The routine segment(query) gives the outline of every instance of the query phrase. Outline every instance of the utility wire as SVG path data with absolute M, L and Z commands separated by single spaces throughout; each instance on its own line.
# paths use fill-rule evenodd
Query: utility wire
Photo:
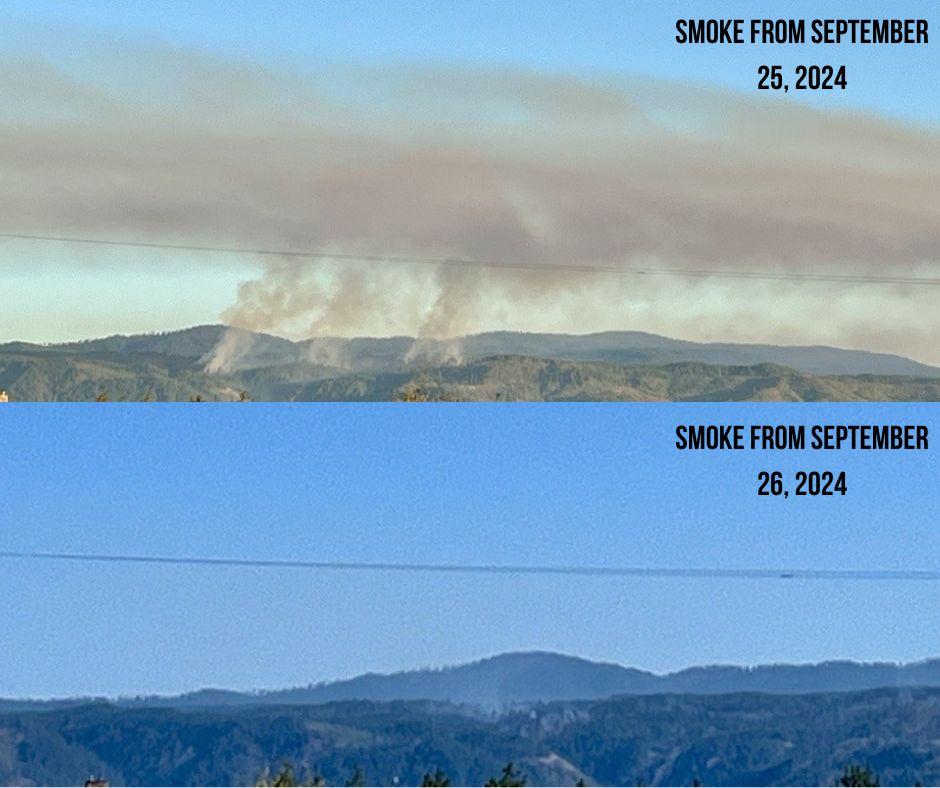
M 63 243 L 145 249 L 230 254 L 354 262 L 385 262 L 453 267 L 492 268 L 515 270 L 649 276 L 665 276 L 780 281 L 799 281 L 891 285 L 940 286 L 940 277 L 898 276 L 881 276 L 862 274 L 842 274 L 701 269 L 688 269 L 609 266 L 587 263 L 582 265 L 535 262 L 515 262 L 494 260 L 396 255 L 353 254 L 259 248 L 255 249 L 219 246 L 138 242 L 106 239 L 8 233 L 0 233 L 0 239 Z
M 0 551 L 0 559 L 19 559 L 37 561 L 60 561 L 181 566 L 278 568 L 287 569 L 497 575 L 537 575 L 648 578 L 732 579 L 784 579 L 882 581 L 940 581 L 940 570 L 887 570 L 883 569 L 837 570 L 830 569 L 770 568 L 679 568 L 552 565 L 454 564 L 375 562 L 353 562 L 201 557 L 148 556 L 142 555 L 21 551 Z

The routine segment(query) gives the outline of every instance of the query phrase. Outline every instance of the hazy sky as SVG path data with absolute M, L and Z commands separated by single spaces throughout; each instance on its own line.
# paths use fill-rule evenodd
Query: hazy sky
M 0 59 L 0 231 L 142 240 L 585 264 L 936 276 L 940 182 L 936 47 L 680 47 L 674 43 L 674 18 L 689 11 L 683 4 L 598 2 L 305 3 L 217 2 L 8 3 Z M 514 275 L 497 272 L 452 275 L 424 267 L 323 265 L 239 256 L 92 248 L 0 240 L 0 339 L 51 341 L 111 333 L 161 330 L 220 320 L 289 336 L 410 333 L 442 335 L 498 328 L 575 331 L 638 328 L 692 339 L 834 344 L 897 352 L 937 364 L 937 288 L 612 278 L 578 273 Z M 774 95 L 754 90 L 757 64 L 845 63 L 850 78 L 847 91 Z M 788 16 L 886 15 L 886 3 L 788 3 Z M 741 3 L 735 9 L 743 17 L 774 15 L 773 3 Z M 892 16 L 923 14 L 923 3 L 891 4 Z M 696 14 L 721 16 L 724 4 L 699 3 Z
M 21 405 L 0 410 L 0 444 L 4 447 L 0 485 L 1 549 L 325 560 L 729 568 L 934 569 L 940 543 L 936 454 L 866 455 L 682 455 L 672 447 L 676 423 L 727 420 L 812 423 L 917 422 L 940 428 L 935 407 L 913 405 L 576 405 L 421 407 L 379 405 L 202 407 Z M 0 696 L 165 692 L 211 685 L 242 688 L 290 686 L 353 674 L 459 662 L 507 650 L 551 649 L 660 671 L 709 662 L 748 663 L 826 659 L 912 660 L 940 654 L 939 588 L 935 583 L 490 577 L 221 568 L 97 565 L 0 560 Z M 755 496 L 756 473 L 765 469 L 793 470 L 797 466 L 846 470 L 849 490 L 846 498 L 776 500 Z
M 368 0 L 284 0 L 275 14 L 264 0 L 201 0 L 186 4 L 165 0 L 141 4 L 126 0 L 84 0 L 79 4 L 52 0 L 10 1 L 5 6 L 11 18 L 9 44 L 24 48 L 43 43 L 52 59 L 81 59 L 81 42 L 103 34 L 118 39 L 167 41 L 189 49 L 260 62 L 302 72 L 330 63 L 435 63 L 484 65 L 517 65 L 564 74 L 601 75 L 633 73 L 749 90 L 755 82 L 756 67 L 772 53 L 774 63 L 789 64 L 817 60 L 820 50 L 813 47 L 689 47 L 679 50 L 674 42 L 676 17 L 691 16 L 724 18 L 731 13 L 725 3 L 703 0 L 691 10 L 682 2 L 659 1 L 567 0 L 545 3 L 538 0 L 451 0 L 439 4 L 418 0 L 396 0 L 378 5 Z M 798 96 L 825 106 L 854 106 L 936 124 L 940 99 L 934 86 L 935 48 L 886 47 L 879 50 L 825 47 L 826 62 L 846 63 L 853 75 L 852 90 L 823 96 L 807 92 Z M 745 18 L 924 17 L 930 7 L 918 1 L 809 2 L 794 0 L 783 5 L 766 0 L 736 2 L 732 14 Z

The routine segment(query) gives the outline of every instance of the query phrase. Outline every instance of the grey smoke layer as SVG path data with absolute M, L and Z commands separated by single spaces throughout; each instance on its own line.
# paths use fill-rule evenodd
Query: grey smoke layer
M 281 258 L 258 259 L 257 277 L 244 282 L 224 319 L 236 326 L 294 336 L 404 333 L 433 338 L 499 328 L 581 332 L 613 328 L 642 329 L 692 339 L 838 344 L 886 350 L 937 362 L 940 288 L 617 276 L 590 272 L 590 265 L 937 276 L 940 249 L 940 134 L 866 115 L 822 112 L 776 97 L 756 97 L 644 80 L 591 81 L 512 70 L 396 69 L 382 72 L 350 69 L 295 75 L 153 46 L 66 71 L 42 60 L 0 62 L 0 201 L 4 230 L 311 250 L 328 253 L 476 258 L 513 264 L 535 262 L 567 266 L 555 272 Z M 226 257 L 205 255 L 203 265 L 227 265 Z M 127 264 L 159 264 L 149 255 Z

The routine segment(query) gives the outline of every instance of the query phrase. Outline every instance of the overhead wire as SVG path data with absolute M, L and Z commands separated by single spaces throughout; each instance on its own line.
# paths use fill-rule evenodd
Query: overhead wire
M 708 268 L 670 268 L 603 265 L 592 263 L 575 264 L 448 257 L 431 257 L 390 254 L 344 253 L 307 250 L 239 247 L 134 241 L 98 238 L 16 233 L 0 233 L 0 239 L 186 252 L 226 254 L 368 263 L 394 263 L 449 267 L 484 268 L 548 272 L 585 273 L 637 276 L 662 276 L 779 281 L 792 281 L 917 286 L 940 286 L 940 277 L 825 273 L 786 271 L 750 271 Z
M 329 570 L 363 572 L 423 573 L 526 576 L 535 575 L 602 577 L 618 578 L 704 579 L 898 581 L 940 581 L 940 570 L 769 568 L 714 568 L 573 565 L 475 564 L 402 562 L 382 562 L 183 556 L 27 551 L 9 551 L 0 551 L 0 560 L 16 560 L 145 565 L 286 569 L 293 570 Z

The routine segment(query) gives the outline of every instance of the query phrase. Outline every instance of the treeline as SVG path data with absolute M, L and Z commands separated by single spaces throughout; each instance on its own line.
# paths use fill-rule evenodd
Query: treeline
M 328 785 L 326 778 L 315 769 L 302 777 L 297 778 L 293 765 L 289 762 L 284 762 L 276 772 L 266 770 L 256 783 L 257 788 L 293 788 L 301 786 L 319 787 Z M 510 762 L 505 765 L 498 777 L 492 777 L 484 784 L 486 788 L 522 788 L 527 785 L 527 777 L 517 769 L 514 763 Z M 422 788 L 448 788 L 453 784 L 447 774 L 442 769 L 438 768 L 431 772 L 425 772 L 421 784 Z M 342 784 L 348 788 L 364 786 L 368 785 L 363 769 L 357 764 L 351 774 Z M 582 779 L 576 784 L 583 787 L 585 784 Z
M 326 778 L 315 770 L 303 779 L 297 779 L 293 766 L 286 761 L 273 776 L 270 771 L 264 772 L 255 785 L 259 788 L 293 788 L 301 786 L 319 787 L 328 785 Z M 870 767 L 857 764 L 850 764 L 845 767 L 841 776 L 835 784 L 836 788 L 877 788 L 881 786 L 880 778 Z M 510 762 L 503 767 L 499 777 L 492 777 L 484 784 L 484 788 L 522 788 L 527 785 L 526 776 L 518 771 L 514 763 Z M 442 769 L 438 768 L 431 772 L 426 772 L 422 779 L 421 788 L 450 788 L 452 781 Z M 357 765 L 350 776 L 343 784 L 347 788 L 367 785 L 364 771 Z M 693 788 L 701 788 L 703 783 L 695 778 L 692 782 Z M 582 778 L 575 784 L 576 788 L 583 788 L 587 785 Z M 913 785 L 918 788 L 921 784 L 918 780 Z

